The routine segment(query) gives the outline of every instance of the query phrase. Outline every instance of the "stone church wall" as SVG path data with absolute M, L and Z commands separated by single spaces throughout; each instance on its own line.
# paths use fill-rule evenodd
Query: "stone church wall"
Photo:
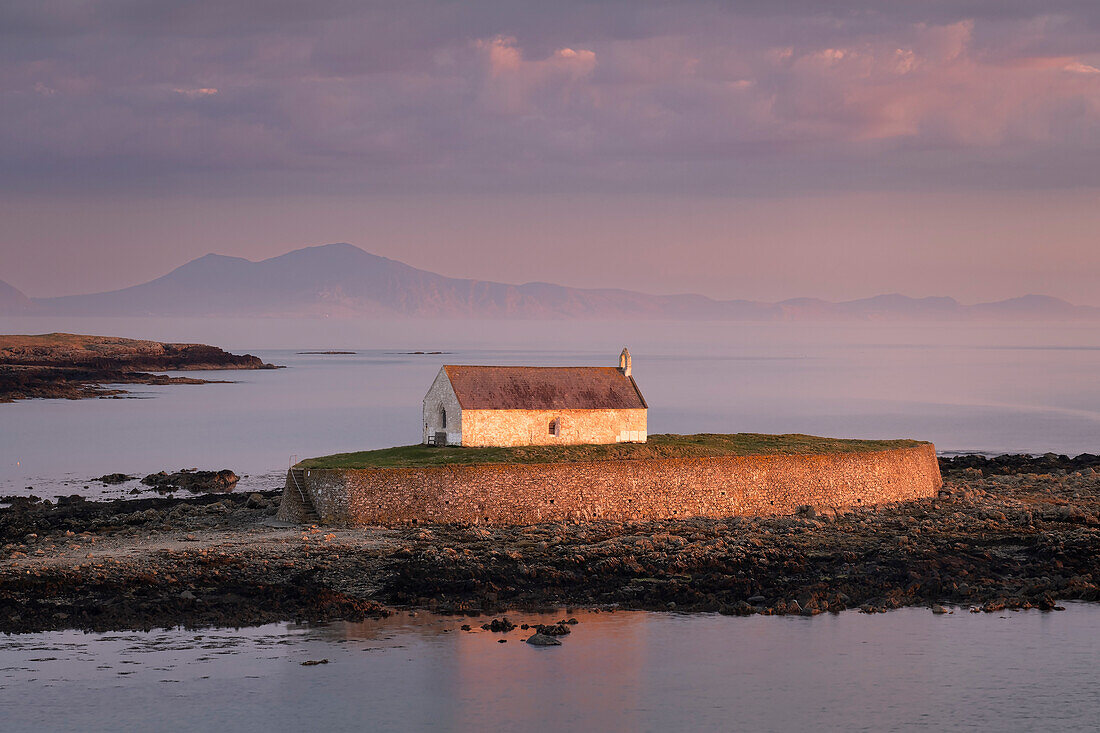
M 423 401 L 423 411 L 422 424 L 424 428 L 422 443 L 428 443 L 429 436 L 434 437 L 436 432 L 446 432 L 448 445 L 460 445 L 462 440 L 462 411 L 452 386 L 444 371 L 441 369 L 425 397 Z M 446 414 L 446 427 L 442 423 L 442 413 L 445 408 Z
M 416 522 L 522 524 L 552 521 L 623 520 L 792 514 L 802 505 L 837 508 L 874 505 L 936 496 L 942 482 L 933 445 L 926 444 L 888 451 L 786 456 L 777 455 L 607 461 L 569 463 L 456 465 L 426 468 L 316 469 L 305 472 L 304 487 L 323 522 L 339 525 L 390 525 Z M 301 505 L 286 498 L 293 492 L 285 491 L 280 517 L 295 521 Z
M 462 445 L 471 447 L 486 446 L 502 446 L 644 442 L 647 436 L 647 411 L 643 409 L 617 410 L 467 410 L 463 411 Z M 557 433 L 551 433 L 550 424 L 556 421 Z

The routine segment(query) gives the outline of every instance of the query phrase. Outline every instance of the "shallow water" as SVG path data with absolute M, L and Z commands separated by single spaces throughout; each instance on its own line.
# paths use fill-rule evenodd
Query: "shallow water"
M 442 363 L 544 364 L 614 364 L 624 342 L 631 347 L 636 377 L 650 404 L 650 432 L 796 432 L 866 438 L 910 437 L 934 441 L 941 452 L 1100 452 L 1100 325 L 848 324 L 352 321 L 92 319 L 0 318 L 0 333 L 67 331 L 213 343 L 234 351 L 249 351 L 290 368 L 274 371 L 188 373 L 237 383 L 190 386 L 132 386 L 132 399 L 28 401 L 0 406 L 0 493 L 122 495 L 137 484 L 107 489 L 89 479 L 109 472 L 139 474 L 184 468 L 230 469 L 247 476 L 240 489 L 281 487 L 285 468 L 293 458 L 417 442 L 422 397 Z M 302 355 L 300 350 L 355 350 L 355 355 Z M 450 352 L 442 355 L 402 353 L 417 350 Z
M 905 609 L 875 616 L 852 612 L 814 617 L 733 617 L 632 612 L 571 614 L 581 621 L 559 647 L 537 648 L 523 643 L 524 631 L 501 634 L 476 629 L 480 619 L 406 615 L 358 624 L 339 623 L 315 628 L 273 625 L 253 629 L 97 634 L 58 632 L 0 638 L 0 719 L 6 732 L 163 730 L 182 731 L 400 730 L 665 731 L 844 729 L 859 730 L 1093 730 L 1100 715 L 1100 605 L 1069 604 L 1066 612 L 932 615 L 927 609 Z M 555 621 L 566 612 L 548 616 L 509 614 L 514 621 Z M 475 624 L 474 634 L 458 629 L 465 620 Z M 302 661 L 324 659 L 329 663 L 302 667 Z

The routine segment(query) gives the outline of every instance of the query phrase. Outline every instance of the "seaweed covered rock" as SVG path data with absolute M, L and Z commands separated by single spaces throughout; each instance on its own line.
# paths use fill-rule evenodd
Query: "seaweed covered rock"
M 170 474 L 163 471 L 145 476 L 140 482 L 161 492 L 184 490 L 194 493 L 221 492 L 228 492 L 233 490 L 240 479 L 233 471 L 226 469 L 216 471 L 181 470 Z

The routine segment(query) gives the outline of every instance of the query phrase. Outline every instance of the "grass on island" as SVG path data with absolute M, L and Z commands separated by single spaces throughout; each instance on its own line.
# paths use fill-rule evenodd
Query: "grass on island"
M 788 455 L 883 451 L 920 445 L 923 441 L 907 440 L 854 440 L 827 438 L 800 434 L 776 435 L 742 433 L 738 434 L 650 435 L 646 443 L 590 444 L 580 445 L 502 447 L 475 447 L 413 445 L 311 458 L 300 462 L 297 467 L 306 469 L 411 468 L 450 465 L 509 463 L 537 463 L 664 458 L 687 458 L 730 455 Z
M 17 348 L 65 347 L 73 349 L 87 349 L 94 345 L 111 344 L 141 343 L 141 340 L 112 337 L 57 332 L 53 333 L 27 335 L 21 334 L 0 334 L 0 349 Z

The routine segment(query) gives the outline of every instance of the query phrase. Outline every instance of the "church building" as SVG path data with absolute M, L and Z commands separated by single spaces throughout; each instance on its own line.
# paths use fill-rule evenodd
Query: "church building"
M 423 400 L 423 442 L 430 445 L 503 446 L 645 442 L 647 438 L 647 404 L 632 375 L 630 352 L 624 348 L 617 367 L 545 367 L 444 365 Z

